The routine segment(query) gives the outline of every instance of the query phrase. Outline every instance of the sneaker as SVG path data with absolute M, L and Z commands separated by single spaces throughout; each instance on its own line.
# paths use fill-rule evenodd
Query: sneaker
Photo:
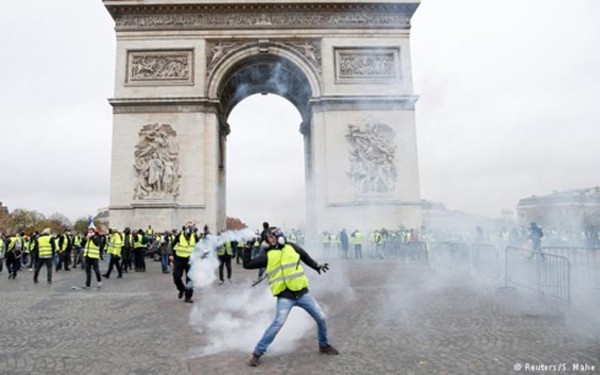
M 52 281 L 47 281 L 47 284 L 51 285 L 52 283 Z
M 247 364 L 252 367 L 254 367 L 258 366 L 260 357 L 262 355 L 258 355 L 254 353 L 251 353 L 247 359 Z
M 85 289 L 86 290 L 90 288 L 89 286 L 85 285 L 81 287 L 83 288 L 81 289 Z
M 33 280 L 34 284 L 37 284 L 38 282 L 39 281 L 35 279 Z
M 219 285 L 221 285 L 225 282 L 222 280 L 221 280 L 219 281 Z
M 122 277 L 122 275 L 118 275 L 117 278 L 117 279 L 121 279 Z
M 108 279 L 109 279 L 109 275 L 107 274 L 102 274 L 102 277 Z
M 339 351 L 332 346 L 328 344 L 321 346 L 319 348 L 320 353 L 324 354 L 333 355 L 338 355 L 339 353 Z
M 186 303 L 193 303 L 193 299 L 192 301 L 191 297 L 186 297 L 185 300 Z
M 184 294 L 184 293 L 183 291 L 179 291 L 178 295 L 178 299 L 179 299 L 183 298 Z
M 98 282 L 97 287 L 100 288 L 102 287 L 102 282 Z

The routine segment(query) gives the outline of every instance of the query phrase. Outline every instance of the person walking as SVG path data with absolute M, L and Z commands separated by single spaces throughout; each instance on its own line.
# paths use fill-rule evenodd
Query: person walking
M 544 259 L 544 256 L 541 250 L 541 240 L 544 235 L 542 228 L 535 222 L 531 222 L 529 229 L 529 238 L 531 242 L 532 246 L 532 254 L 528 257 L 531 259 L 535 253 L 539 254 L 542 259 Z
M 38 282 L 38 276 L 41 268 L 44 264 L 47 269 L 47 283 L 52 284 L 52 278 L 53 258 L 56 251 L 54 237 L 50 233 L 50 228 L 45 228 L 38 237 L 34 238 L 34 253 L 38 255 L 33 277 L 33 281 L 36 285 Z
M 23 239 L 24 233 L 15 233 L 13 236 L 9 237 L 5 256 L 7 269 L 9 274 L 7 279 L 16 279 L 17 273 L 20 269 L 22 252 L 23 243 Z
M 231 241 L 226 241 L 218 247 L 217 254 L 219 262 L 218 273 L 219 271 L 219 285 L 224 284 L 224 266 L 227 270 L 227 278 L 229 282 L 231 282 L 232 270 L 231 262 L 233 255 L 233 247 Z
M 93 268 L 96 275 L 97 285 L 99 289 L 102 285 L 102 280 L 99 268 L 99 259 L 103 259 L 101 251 L 102 242 L 101 233 L 99 228 L 94 229 L 90 228 L 86 237 L 83 241 L 83 256 L 85 265 L 86 277 L 86 281 L 84 289 L 90 288 L 91 282 L 91 269 Z
M 110 257 L 108 269 L 106 273 L 101 276 L 109 280 L 113 267 L 116 267 L 118 274 L 117 278 L 122 278 L 121 257 L 121 250 L 123 243 L 123 237 L 121 233 L 117 229 L 110 228 L 109 233 L 107 251 Z
M 273 341 L 286 320 L 293 306 L 302 307 L 317 322 L 319 351 L 324 354 L 339 354 L 339 351 L 329 344 L 327 328 L 326 317 L 321 308 L 308 289 L 308 280 L 305 276 L 301 261 L 320 274 L 328 270 L 328 263 L 319 264 L 311 258 L 307 252 L 296 244 L 286 242 L 284 235 L 279 228 L 271 227 L 267 238 L 269 246 L 264 254 L 252 259 L 250 250 L 245 248 L 243 256 L 243 268 L 248 269 L 266 267 L 270 289 L 272 293 L 277 299 L 274 320 L 264 333 L 254 350 L 247 359 L 247 364 L 253 367 L 257 366 L 261 357 Z
M 173 276 L 174 282 L 178 291 L 178 298 L 181 299 L 185 294 L 185 302 L 192 303 L 193 289 L 192 281 L 189 277 L 190 267 L 190 257 L 194 250 L 196 244 L 200 239 L 197 232 L 193 231 L 191 223 L 182 227 L 182 231 L 176 235 L 173 241 L 173 254 L 169 258 L 170 262 L 173 263 Z M 184 284 L 182 280 L 184 270 L 186 274 L 186 283 Z
M 125 227 L 123 233 L 123 245 L 121 250 L 122 260 L 122 272 L 128 273 L 128 270 L 132 270 L 132 264 L 131 257 L 132 259 L 133 240 L 133 236 L 129 227 Z

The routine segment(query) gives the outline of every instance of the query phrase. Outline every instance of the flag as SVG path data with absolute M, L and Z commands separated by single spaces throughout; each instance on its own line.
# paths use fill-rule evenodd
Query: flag
M 95 226 L 93 222 L 92 216 L 88 216 L 88 229 L 95 229 Z

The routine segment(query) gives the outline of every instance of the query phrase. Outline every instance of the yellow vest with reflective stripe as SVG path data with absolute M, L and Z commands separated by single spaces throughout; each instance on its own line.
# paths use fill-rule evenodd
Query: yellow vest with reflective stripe
M 93 242 L 92 237 L 87 240 L 84 251 L 84 257 L 88 257 L 94 259 L 99 259 L 100 251 L 99 247 Z
M 0 259 L 4 258 L 5 247 L 4 246 L 4 241 L 1 237 L 0 240 Z
M 182 232 L 179 238 L 179 242 L 175 245 L 174 249 L 176 252 L 176 256 L 184 258 L 189 258 L 194 249 L 196 242 L 195 236 L 192 233 L 190 236 L 189 243 Z
M 266 272 L 268 276 L 269 284 L 273 296 L 277 296 L 286 289 L 293 291 L 300 291 L 308 286 L 308 279 L 305 277 L 303 268 L 300 262 L 300 256 L 291 245 L 285 244 L 281 250 L 277 249 L 267 251 L 267 255 L 268 259 Z
M 119 233 L 114 232 L 111 236 L 110 235 L 107 252 L 110 254 L 117 256 L 121 256 L 122 238 Z
M 38 254 L 39 258 L 43 259 L 47 259 L 52 258 L 51 236 L 49 235 L 43 235 L 38 238 Z
M 360 231 L 356 231 L 354 237 L 354 244 L 362 244 L 362 238 L 363 236 L 361 232 Z
M 138 233 L 136 236 L 137 242 L 136 240 L 133 244 L 133 246 L 135 249 L 144 247 L 147 246 L 143 244 L 143 235 Z
M 228 241 L 221 245 L 218 249 L 217 255 L 222 256 L 226 254 L 232 256 L 233 254 L 232 246 L 230 241 Z

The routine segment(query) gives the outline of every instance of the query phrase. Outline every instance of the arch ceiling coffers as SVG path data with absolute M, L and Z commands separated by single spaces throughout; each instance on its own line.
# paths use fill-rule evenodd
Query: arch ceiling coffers
M 172 30 L 181 30 L 262 29 L 403 29 L 409 29 L 411 18 L 419 4 L 420 0 L 413 0 L 349 3 L 340 3 L 336 1 L 304 3 L 281 3 L 271 2 L 249 3 L 214 3 L 194 4 L 172 1 L 165 4 L 152 3 L 151 1 L 104 0 L 104 4 L 115 21 L 117 31 Z

